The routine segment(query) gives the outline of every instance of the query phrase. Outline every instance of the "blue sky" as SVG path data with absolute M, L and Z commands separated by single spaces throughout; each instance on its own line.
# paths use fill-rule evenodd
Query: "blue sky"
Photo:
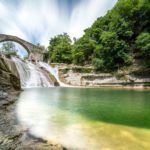
M 113 7 L 118 0 L 0 0 L 0 33 L 15 35 L 20 37 L 35 44 L 39 43 L 43 45 L 48 46 L 49 40 L 53 36 L 61 33 L 66 32 L 72 37 L 80 38 L 83 34 L 83 30 L 92 25 L 92 24 L 96 19 L 98 17 L 105 15 L 107 11 Z

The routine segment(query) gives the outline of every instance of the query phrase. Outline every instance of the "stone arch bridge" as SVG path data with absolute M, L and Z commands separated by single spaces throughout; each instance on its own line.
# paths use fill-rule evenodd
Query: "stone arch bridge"
M 18 43 L 21 45 L 27 50 L 28 54 L 28 59 L 36 61 L 43 61 L 45 52 L 45 49 L 39 46 L 35 45 L 20 38 L 16 36 L 1 34 L 0 35 L 0 42 L 10 41 Z

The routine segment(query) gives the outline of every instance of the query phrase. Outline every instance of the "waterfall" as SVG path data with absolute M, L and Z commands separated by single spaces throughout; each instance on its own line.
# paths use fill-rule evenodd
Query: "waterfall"
M 44 68 L 54 76 L 57 80 L 60 86 L 67 87 L 70 85 L 64 84 L 64 83 L 60 81 L 59 76 L 58 69 L 57 65 L 56 67 L 52 67 L 48 64 L 43 62 L 39 62 L 39 65 Z
M 17 70 L 18 70 L 20 78 L 22 88 L 26 88 L 41 87 L 50 87 L 54 86 L 51 82 L 49 77 L 45 75 L 42 69 L 37 65 L 29 61 L 22 61 L 21 59 L 14 57 L 11 59 L 15 62 Z

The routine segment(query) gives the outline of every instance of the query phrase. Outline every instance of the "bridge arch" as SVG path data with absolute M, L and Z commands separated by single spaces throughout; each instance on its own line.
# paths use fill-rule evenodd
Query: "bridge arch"
M 15 40 L 11 40 L 13 39 L 9 40 L 11 39 L 3 39 L 5 40 L 0 40 L 0 43 L 5 42 L 10 42 L 8 41 L 13 42 L 20 44 L 28 53 L 29 55 L 30 53 L 30 51 L 26 45 L 25 46 L 22 42 Z
M 42 48 L 38 46 L 24 40 L 16 36 L 8 35 L 4 34 L 0 34 L 0 42 L 10 41 L 15 42 L 19 44 L 24 47 L 27 51 L 29 55 L 28 54 L 29 59 L 36 60 L 38 60 L 43 61 L 43 57 L 44 53 L 45 50 Z
M 17 42 L 11 41 L 4 41 L 0 42 L 0 50 L 1 52 L 0 53 L 10 56 L 9 55 L 17 54 L 20 58 L 23 58 L 28 59 L 30 54 L 26 48 Z M 15 52 L 17 53 L 14 53 Z

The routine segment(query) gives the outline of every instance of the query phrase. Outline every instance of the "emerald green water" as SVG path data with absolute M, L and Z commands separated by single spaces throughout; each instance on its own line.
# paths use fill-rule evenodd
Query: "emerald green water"
M 57 142 L 62 144 L 70 149 L 93 150 L 150 150 L 150 91 L 146 90 L 129 90 L 115 89 L 101 88 L 97 89 L 93 88 L 60 88 L 46 88 L 28 89 L 21 93 L 16 110 L 20 123 L 26 126 L 30 129 L 30 133 L 38 137 L 41 137 L 49 141 Z

